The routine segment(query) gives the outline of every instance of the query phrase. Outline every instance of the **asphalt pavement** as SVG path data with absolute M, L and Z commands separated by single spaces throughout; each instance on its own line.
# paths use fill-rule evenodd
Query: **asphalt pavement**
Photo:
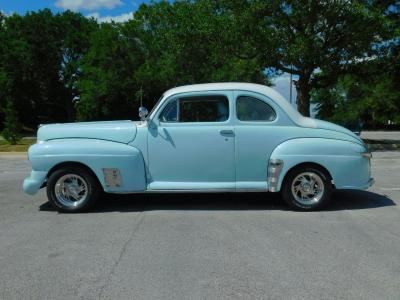
M 0 155 L 0 299 L 248 299 L 400 299 L 400 152 L 374 152 L 372 168 L 376 183 L 369 191 L 343 191 L 335 193 L 332 203 L 324 212 L 294 212 L 289 210 L 277 195 L 265 193 L 212 194 L 155 194 L 120 196 L 103 196 L 93 212 L 80 214 L 59 214 L 47 202 L 44 189 L 34 197 L 23 194 L 21 188 L 22 179 L 29 174 L 30 168 L 25 155 Z

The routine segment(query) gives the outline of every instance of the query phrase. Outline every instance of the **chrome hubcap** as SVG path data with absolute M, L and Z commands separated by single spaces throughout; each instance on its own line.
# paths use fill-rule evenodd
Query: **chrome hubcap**
M 313 172 L 305 172 L 300 174 L 293 180 L 291 188 L 292 193 L 295 199 L 300 203 L 304 205 L 316 204 L 320 201 L 323 196 L 324 192 L 324 185 L 323 181 L 319 175 Z
M 78 175 L 74 174 L 66 174 L 58 179 L 55 185 L 55 194 L 59 202 L 68 207 L 74 207 L 78 206 L 85 201 L 88 195 L 88 189 L 87 184 L 83 178 Z

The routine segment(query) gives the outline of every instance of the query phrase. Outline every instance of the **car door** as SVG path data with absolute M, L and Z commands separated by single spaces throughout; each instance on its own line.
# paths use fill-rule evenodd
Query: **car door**
M 287 116 L 277 104 L 271 99 L 263 95 L 257 93 L 246 91 L 234 91 L 235 107 L 235 145 L 236 167 L 236 187 L 238 190 L 243 189 L 256 189 L 265 190 L 268 188 L 267 181 L 267 172 L 269 159 L 273 150 L 282 142 L 290 137 L 290 131 L 288 125 L 292 125 Z
M 231 122 L 233 91 L 219 91 L 217 92 L 187 93 L 173 96 L 165 101 L 149 123 L 148 150 L 149 190 L 172 190 L 235 189 L 234 127 Z

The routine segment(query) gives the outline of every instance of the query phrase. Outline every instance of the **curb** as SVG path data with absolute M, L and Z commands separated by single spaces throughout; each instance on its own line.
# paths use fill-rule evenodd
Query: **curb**
M 400 141 L 396 140 L 383 140 L 363 139 L 367 146 L 370 151 L 391 151 L 400 150 Z
M 368 149 L 371 151 L 400 151 L 400 145 L 398 144 L 367 144 Z

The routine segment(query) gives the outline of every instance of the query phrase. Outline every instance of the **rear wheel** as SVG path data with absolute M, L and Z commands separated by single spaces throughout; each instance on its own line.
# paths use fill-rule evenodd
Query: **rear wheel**
M 47 186 L 47 195 L 49 200 L 59 211 L 66 212 L 81 212 L 90 209 L 95 203 L 99 195 L 99 188 L 96 180 L 91 173 L 84 168 L 77 166 L 67 166 L 59 169 L 52 173 L 48 179 Z
M 333 188 L 331 183 L 329 174 L 324 170 L 316 166 L 309 166 L 305 165 L 294 169 L 287 176 L 284 181 L 281 192 L 284 199 L 291 207 L 300 210 L 306 211 L 320 209 L 330 201 Z

